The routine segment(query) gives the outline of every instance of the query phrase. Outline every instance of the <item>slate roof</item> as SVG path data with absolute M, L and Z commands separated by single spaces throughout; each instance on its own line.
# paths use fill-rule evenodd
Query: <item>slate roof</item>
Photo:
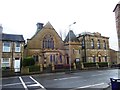
M 3 32 L 2 36 L 2 40 L 5 41 L 17 41 L 24 42 L 25 41 L 23 37 L 23 35 L 19 35 L 11 34 L 4 34 Z
M 113 11 L 113 13 L 116 9 L 119 4 L 120 6 L 120 0 L 115 7 Z
M 70 41 L 73 42 L 79 42 L 79 39 L 77 38 L 72 30 L 70 30 L 65 39 L 64 42 L 69 42 L 69 33 L 70 35 Z

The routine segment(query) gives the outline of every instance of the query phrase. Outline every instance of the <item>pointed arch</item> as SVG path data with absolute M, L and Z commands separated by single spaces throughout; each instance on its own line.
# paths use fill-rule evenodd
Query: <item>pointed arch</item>
M 46 49 L 46 48 L 49 49 L 54 49 L 54 41 L 53 37 L 49 34 L 45 35 L 45 37 L 43 39 L 43 48 Z

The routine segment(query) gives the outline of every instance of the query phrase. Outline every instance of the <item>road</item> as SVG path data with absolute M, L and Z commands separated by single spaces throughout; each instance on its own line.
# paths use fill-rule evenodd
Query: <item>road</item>
M 47 74 L 43 74 L 28 76 L 17 76 L 13 77 L 5 78 L 2 79 L 2 87 L 3 89 L 1 90 L 11 90 L 9 89 L 14 90 L 12 89 L 18 90 L 16 89 L 25 90 L 56 90 L 56 88 L 61 90 L 82 90 L 82 89 L 86 90 L 90 90 L 90 88 L 92 88 L 91 90 L 93 90 L 94 87 L 94 90 L 100 90 L 98 89 L 102 90 L 102 88 L 104 88 L 108 87 L 108 83 L 110 82 L 110 78 L 118 78 L 119 76 L 119 74 L 120 70 L 118 69 L 110 69 L 108 70 L 97 70 L 85 71 L 81 71 L 73 73 L 67 73 L 69 74 L 63 73 L 57 73 Z M 85 89 L 86 88 L 88 89 Z

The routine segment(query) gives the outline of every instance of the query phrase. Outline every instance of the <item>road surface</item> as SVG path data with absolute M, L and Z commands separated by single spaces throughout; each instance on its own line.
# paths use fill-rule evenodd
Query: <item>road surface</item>
M 19 76 L 4 78 L 2 80 L 2 90 L 14 90 L 12 89 L 19 90 L 17 89 L 24 90 L 57 90 L 55 89 L 60 90 L 83 90 L 81 89 L 88 90 L 101 90 L 109 86 L 108 83 L 110 83 L 110 78 L 119 78 L 119 74 L 120 70 L 118 69 L 111 69 L 107 70 L 97 70 L 85 71 L 81 71 L 73 73 L 69 73 L 67 74 L 63 72 L 64 73 L 56 73 L 40 74 L 28 76 Z

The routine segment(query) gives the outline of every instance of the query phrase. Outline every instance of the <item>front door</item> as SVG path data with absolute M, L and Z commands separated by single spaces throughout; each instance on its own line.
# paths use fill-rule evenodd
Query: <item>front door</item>
M 20 59 L 19 58 L 15 58 L 14 65 L 14 72 L 20 72 Z

